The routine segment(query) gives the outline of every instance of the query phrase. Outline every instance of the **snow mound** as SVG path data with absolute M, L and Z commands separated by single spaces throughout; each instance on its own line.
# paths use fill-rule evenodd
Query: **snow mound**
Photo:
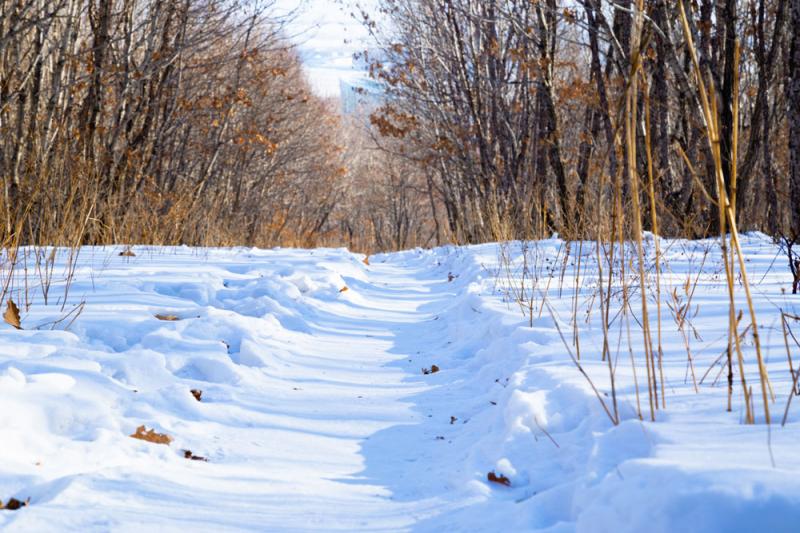
M 21 304 L 23 330 L 0 326 L 0 420 L 4 457 L 0 470 L 0 500 L 31 500 L 19 511 L 0 510 L 0 529 L 7 531 L 137 531 L 149 526 L 161 531 L 315 531 L 319 530 L 460 531 L 795 531 L 800 520 L 800 404 L 794 402 L 786 427 L 744 426 L 742 397 L 734 395 L 731 413 L 726 411 L 727 388 L 719 358 L 726 344 L 727 310 L 717 251 L 710 242 L 665 242 L 665 281 L 679 293 L 687 278 L 698 279 L 690 340 L 699 393 L 695 391 L 681 334 L 665 305 L 662 320 L 666 410 L 659 404 L 655 422 L 650 422 L 643 364 L 635 381 L 620 319 L 615 324 L 611 362 L 601 359 L 603 338 L 591 269 L 575 278 L 575 260 L 564 259 L 565 243 L 552 239 L 535 243 L 420 249 L 365 258 L 342 249 L 276 250 L 135 247 L 136 257 L 119 257 L 120 248 L 82 248 L 71 284 L 67 284 L 67 251 L 59 252 L 47 306 L 41 288 L 13 281 L 11 296 Z M 773 266 L 777 250 L 764 236 L 751 234 L 744 239 L 770 377 L 777 399 L 772 412 L 780 412 L 791 387 L 778 309 L 797 314 L 800 301 L 784 292 L 786 274 Z M 517 291 L 522 253 L 530 253 L 529 293 L 551 305 L 532 309 Z M 168 445 L 130 437 L 140 426 L 169 437 Z M 758 383 L 750 339 L 746 340 L 748 382 Z M 582 261 L 591 265 L 593 243 L 583 243 Z M 591 383 L 577 370 L 569 354 L 577 355 Z M 614 395 L 608 375 L 609 363 L 616 370 Z M 607 414 L 616 399 L 617 425 Z

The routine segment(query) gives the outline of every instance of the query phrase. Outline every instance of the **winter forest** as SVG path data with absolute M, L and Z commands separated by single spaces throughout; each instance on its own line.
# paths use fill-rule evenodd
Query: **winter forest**
M 0 443 L 0 529 L 11 531 L 180 531 L 561 531 L 796 531 L 800 509 L 800 348 L 800 0 L 0 0 L 0 305 Z M 323 38 L 313 32 L 334 22 L 342 27 Z M 324 91 L 314 72 L 335 73 Z M 318 41 L 337 53 L 334 60 L 310 45 Z
M 758 230 L 791 243 L 800 231 L 799 105 L 800 93 L 800 15 L 794 2 L 762 0 L 631 1 L 383 1 L 371 11 L 355 12 L 376 38 L 364 60 L 385 94 L 381 104 L 364 112 L 372 125 L 337 114 L 336 103 L 312 94 L 284 28 L 288 15 L 276 16 L 269 1 L 7 0 L 0 5 L 0 166 L 3 176 L 3 228 L 6 241 L 99 244 L 117 242 L 204 245 L 345 245 L 367 251 L 549 235 L 584 236 L 613 225 L 638 197 L 643 229 L 691 239 L 716 234 L 721 224 L 714 157 L 717 149 L 726 191 L 740 231 Z M 704 99 L 715 108 L 711 132 L 703 111 Z

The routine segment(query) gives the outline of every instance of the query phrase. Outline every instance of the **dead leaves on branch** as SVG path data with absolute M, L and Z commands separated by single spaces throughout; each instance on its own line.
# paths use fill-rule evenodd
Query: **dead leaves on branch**
M 22 329 L 21 325 L 20 314 L 19 310 L 17 306 L 12 299 L 9 298 L 7 302 L 7 306 L 6 310 L 3 315 L 4 321 L 20 331 Z
M 153 443 L 168 445 L 174 440 L 169 435 L 155 432 L 153 429 L 147 430 L 145 426 L 141 425 L 136 429 L 135 433 L 131 434 L 130 437 Z

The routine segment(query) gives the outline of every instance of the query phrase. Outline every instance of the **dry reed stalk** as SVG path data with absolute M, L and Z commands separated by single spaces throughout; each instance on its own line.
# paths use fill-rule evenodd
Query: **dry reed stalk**
M 781 424 L 783 427 L 787 420 L 790 407 L 793 398 L 797 393 L 798 378 L 800 378 L 800 367 L 796 373 L 793 368 L 793 365 L 789 343 L 789 335 L 799 347 L 800 344 L 788 325 L 787 318 L 791 318 L 796 321 L 800 321 L 800 316 L 787 313 L 781 311 L 781 317 L 783 337 L 790 369 L 790 373 L 792 377 L 792 386 L 787 399 L 787 402 Z
M 610 225 L 609 246 L 608 253 L 604 254 L 606 256 L 608 265 L 608 274 L 606 286 L 607 287 L 604 297 L 601 290 L 601 308 L 602 320 L 607 333 L 611 323 L 610 318 L 611 299 L 613 282 L 614 267 L 616 244 L 617 226 L 616 221 L 618 217 L 616 195 L 614 198 L 614 207 L 612 224 Z M 603 361 L 606 357 L 610 357 L 610 349 L 607 340 L 604 342 Z M 600 244 L 598 244 L 597 252 L 598 258 L 598 266 L 600 265 L 602 257 L 600 255 Z M 599 281 L 602 290 L 602 271 L 600 268 L 599 273 Z
M 765 420 L 768 425 L 771 421 L 769 409 L 768 392 L 771 388 L 762 355 L 756 315 L 736 225 L 735 215 L 726 190 L 719 136 L 719 129 L 716 96 L 711 85 L 711 95 L 707 91 L 697 57 L 683 1 L 681 0 L 679 4 L 683 28 L 695 74 L 703 113 L 706 136 L 711 150 L 716 177 L 717 199 L 720 215 L 721 241 L 724 258 L 731 310 L 731 328 L 735 328 L 734 311 L 734 282 L 733 265 L 728 262 L 725 226 L 729 224 L 731 243 L 737 259 L 753 328 L 753 335 L 756 351 Z M 744 379 L 743 357 L 738 337 L 735 331 L 728 333 L 735 338 L 742 377 Z M 752 387 L 745 396 L 748 407 L 748 423 L 754 423 L 752 408 Z M 731 168 L 736 167 L 736 152 L 731 154 Z M 734 95 L 734 100 L 738 99 L 738 93 Z M 734 124 L 734 130 L 738 129 L 738 124 Z M 748 395 L 751 401 L 747 402 Z
M 572 241 L 566 241 L 565 246 L 565 253 L 562 262 L 560 270 L 559 281 L 559 288 L 558 295 L 559 299 L 562 297 L 564 280 L 566 273 L 569 259 L 571 255 L 572 247 Z
M 681 306 L 674 287 L 672 294 L 675 318 L 678 328 L 681 333 L 687 355 L 687 366 L 691 373 L 694 385 L 695 392 L 699 392 L 690 346 L 689 337 L 686 331 L 686 323 L 689 322 L 687 318 L 691 307 L 693 298 L 708 255 L 708 250 L 706 250 L 693 282 L 691 282 L 691 275 L 688 276 L 683 288 L 687 298 L 685 305 Z
M 572 312 L 573 326 L 573 344 L 576 349 L 576 356 L 579 361 L 580 359 L 580 342 L 578 322 L 579 283 L 582 257 L 583 240 L 580 240 L 578 244 L 578 250 L 574 278 L 574 286 Z
M 636 366 L 632 340 L 629 315 L 624 309 L 623 312 L 623 318 L 626 332 L 626 336 L 634 383 L 638 418 L 643 421 L 643 416 L 642 414 Z M 650 395 L 651 401 L 651 420 L 654 420 L 654 415 L 652 407 L 652 394 Z
M 662 326 L 661 275 L 661 260 L 660 239 L 655 191 L 652 151 L 651 132 L 650 98 L 649 90 L 645 81 L 645 87 L 643 91 L 645 116 L 644 135 L 648 176 L 648 194 L 650 202 L 652 234 L 654 238 L 655 254 L 656 295 L 657 317 L 657 344 L 659 377 L 661 388 L 661 394 L 662 408 L 666 408 L 665 393 L 665 383 L 663 369 Z
M 604 276 L 602 263 L 601 248 L 603 240 L 602 237 L 602 224 L 598 223 L 597 228 L 596 246 L 595 248 L 598 273 L 598 283 L 600 295 L 600 311 L 603 334 L 603 343 L 602 360 L 607 361 L 609 376 L 611 387 L 613 408 L 614 414 L 611 418 L 615 425 L 619 423 L 619 418 L 616 394 L 616 388 L 614 370 L 610 355 L 608 321 L 609 314 L 608 309 L 610 302 L 610 289 L 611 273 L 609 273 L 609 290 L 604 294 L 603 280 Z M 613 257 L 614 242 L 612 228 L 611 249 L 611 253 Z M 609 269 L 612 270 L 613 263 L 609 263 Z M 638 383 L 637 385 L 637 401 L 638 399 Z M 602 209 L 597 212 L 602 212 Z
M 627 148 L 628 164 L 628 176 L 633 212 L 632 223 L 637 252 L 639 281 L 642 316 L 642 324 L 647 372 L 651 421 L 655 421 L 655 411 L 658 407 L 658 386 L 652 346 L 652 336 L 649 320 L 644 252 L 642 218 L 640 202 L 639 179 L 637 168 L 636 133 L 638 101 L 638 73 L 641 66 L 640 48 L 643 25 L 643 0 L 638 0 L 634 14 L 634 29 L 631 42 L 632 59 L 631 76 L 625 101 L 625 140 Z
M 552 273 L 548 276 L 548 280 L 545 286 L 544 294 L 544 298 L 547 299 L 549 293 L 549 289 L 553 278 Z M 561 255 L 561 251 L 564 246 L 562 243 L 559 247 L 554 263 L 558 263 L 559 259 Z M 564 261 L 568 260 L 569 252 L 569 242 L 566 246 L 567 251 L 565 255 Z M 543 306 L 540 305 L 538 318 L 541 318 L 543 311 Z M 533 310 L 531 306 L 531 326 L 533 321 L 532 310 Z
M 792 360 L 790 348 L 788 340 L 790 335 L 799 348 L 800 344 L 788 324 L 787 318 L 790 318 L 796 321 L 800 321 L 800 316 L 781 311 L 781 320 L 782 330 L 786 352 L 790 370 L 790 376 L 794 378 L 793 360 Z M 798 372 L 800 372 L 800 368 L 798 368 Z
M 739 131 L 739 93 L 740 85 L 739 68 L 741 53 L 739 40 L 735 40 L 734 55 L 734 63 L 732 115 L 732 121 L 735 126 L 732 132 L 732 155 L 730 169 L 731 190 L 730 197 L 730 202 L 731 208 L 734 213 L 734 221 L 737 202 L 738 168 L 735 156 L 738 155 Z
M 736 205 L 737 187 L 737 173 L 736 154 L 738 154 L 738 148 L 739 84 L 739 78 L 738 71 L 740 56 L 740 50 L 739 41 L 736 40 L 734 52 L 734 79 L 733 94 L 734 94 L 732 111 L 734 128 L 733 127 L 732 149 L 733 155 L 729 171 L 731 178 L 731 203 L 734 210 Z M 740 343 L 737 331 L 739 320 L 734 318 L 735 310 L 732 305 L 729 314 L 729 332 L 727 358 L 728 366 L 728 396 L 727 411 L 732 412 L 733 381 L 732 358 L 730 342 L 732 335 L 736 336 L 736 342 L 739 347 Z M 731 252 L 730 264 L 733 264 L 733 253 Z M 737 350 L 741 349 L 737 346 Z
M 724 178 L 718 133 L 718 115 L 716 103 L 716 97 L 711 84 L 710 88 L 711 92 L 710 97 L 711 107 L 707 113 L 707 135 L 711 146 L 715 169 L 715 180 L 717 192 L 717 205 L 719 210 L 721 251 L 726 273 L 726 279 L 729 296 L 729 330 L 728 341 L 730 353 L 731 339 L 734 339 L 738 359 L 740 363 L 740 371 L 744 376 L 744 369 L 740 338 L 738 334 L 738 322 L 736 318 L 735 293 L 734 251 L 728 249 L 728 238 L 727 225 L 729 221 L 727 215 Z M 748 387 L 745 399 L 750 407 L 749 423 L 754 423 L 753 401 L 751 396 L 753 387 Z M 708 102 L 704 100 L 704 114 Z M 698 83 L 703 84 L 701 77 Z M 699 69 L 696 74 L 700 76 Z

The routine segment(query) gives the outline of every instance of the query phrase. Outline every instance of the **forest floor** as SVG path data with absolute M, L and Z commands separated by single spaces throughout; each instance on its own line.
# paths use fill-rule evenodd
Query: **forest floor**
M 521 244 L 450 247 L 364 257 L 341 249 L 275 250 L 134 247 L 135 257 L 120 257 L 121 248 L 83 248 L 71 273 L 63 250 L 57 255 L 51 288 L 43 290 L 42 276 L 16 277 L 10 294 L 20 307 L 22 329 L 0 326 L 0 500 L 29 501 L 21 510 L 0 510 L 0 529 L 7 531 L 264 531 L 374 530 L 393 531 L 796 531 L 800 520 L 800 400 L 792 405 L 786 427 L 779 427 L 791 384 L 779 312 L 800 312 L 800 297 L 785 294 L 788 274 L 776 247 L 763 235 L 750 235 L 744 242 L 773 392 L 771 428 L 764 424 L 752 342 L 745 338 L 746 376 L 753 391 L 757 425 L 746 425 L 737 372 L 732 412 L 727 412 L 727 368 L 720 356 L 727 342 L 726 291 L 717 248 L 710 242 L 673 241 L 665 245 L 662 319 L 666 404 L 651 423 L 636 299 L 612 325 L 612 351 L 620 424 L 614 425 L 568 354 L 575 350 L 573 313 L 576 317 L 583 364 L 609 410 L 612 406 L 607 362 L 602 361 L 596 277 L 589 268 L 574 281 L 576 256 L 588 265 L 593 254 L 588 243 L 564 261 L 565 245 L 557 240 L 542 241 L 527 249 L 529 271 L 538 282 L 534 300 L 547 299 L 552 307 L 522 312 L 519 301 Z M 685 327 L 699 392 L 695 392 L 682 333 L 666 302 L 692 309 Z M 631 351 L 638 365 L 636 382 L 631 370 Z M 147 439 L 130 438 L 141 425 Z M 800 360 L 800 347 L 790 345 L 796 363 Z M 633 331 L 629 352 L 625 331 Z

